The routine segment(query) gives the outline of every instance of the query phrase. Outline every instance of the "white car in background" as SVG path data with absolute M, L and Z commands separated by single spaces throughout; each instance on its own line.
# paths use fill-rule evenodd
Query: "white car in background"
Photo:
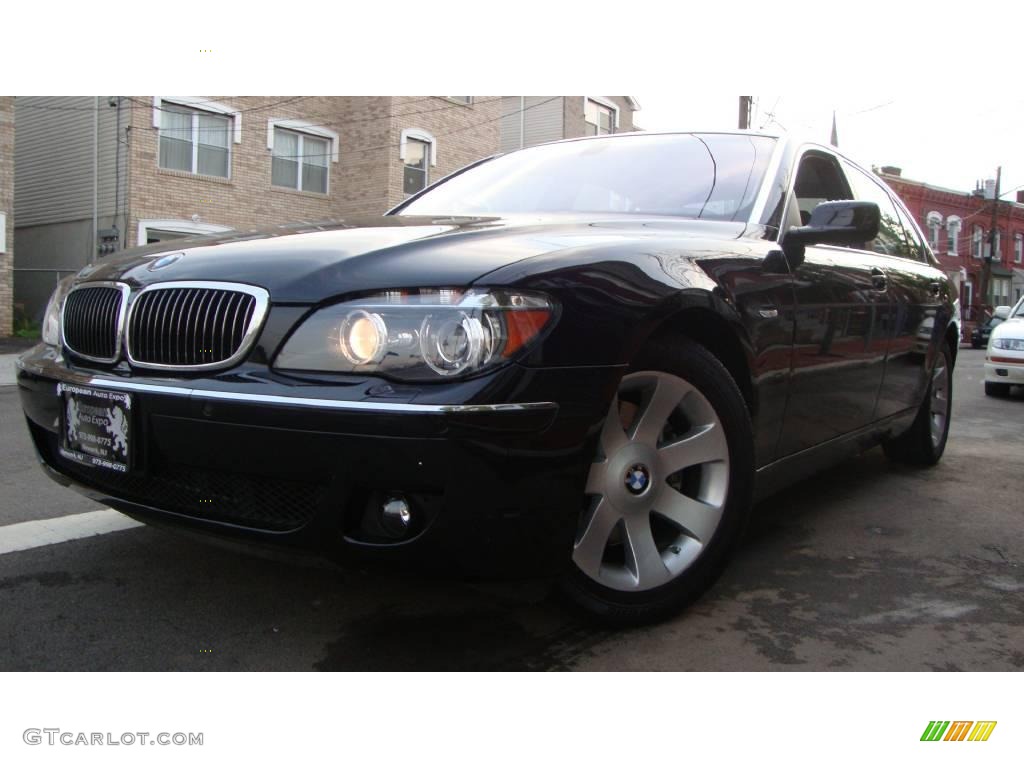
M 1005 396 L 1009 394 L 1010 386 L 1014 384 L 1024 386 L 1024 296 L 1008 311 L 1006 320 L 992 330 L 987 348 L 985 366 L 985 394 L 991 396 Z M 996 311 L 997 315 L 1002 314 L 999 310 L 1008 308 L 999 307 Z

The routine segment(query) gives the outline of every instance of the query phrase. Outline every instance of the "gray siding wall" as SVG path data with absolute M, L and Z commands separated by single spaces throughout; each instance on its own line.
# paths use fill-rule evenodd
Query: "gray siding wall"
M 537 96 L 528 96 L 521 100 L 520 96 L 505 96 L 502 103 L 501 140 L 501 149 L 505 152 L 550 141 L 555 141 L 564 138 L 563 97 Z M 520 116 L 521 107 L 525 109 Z
M 117 109 L 108 105 L 108 97 L 99 97 L 97 113 L 94 97 L 16 97 L 15 116 L 17 127 L 15 149 L 17 194 L 15 204 L 15 216 L 18 227 L 86 219 L 93 217 L 94 185 L 95 119 L 98 113 L 98 210 L 101 228 L 110 226 L 115 203 L 115 158 L 117 154 Z M 122 146 L 121 158 L 120 191 L 122 209 L 124 204 L 127 154 Z M 122 105 L 122 137 L 127 123 L 127 109 Z
M 16 266 L 14 276 L 14 294 L 18 303 L 22 304 L 27 317 L 40 321 L 49 297 L 59 279 L 69 276 L 88 264 L 91 248 L 92 216 L 87 219 L 74 222 L 63 222 L 32 227 L 16 227 L 14 236 L 15 242 Z

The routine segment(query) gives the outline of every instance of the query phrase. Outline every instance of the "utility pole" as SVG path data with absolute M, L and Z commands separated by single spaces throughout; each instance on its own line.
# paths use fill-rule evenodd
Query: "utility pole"
M 741 129 L 748 129 L 750 126 L 750 121 L 752 109 L 752 96 L 739 96 L 739 120 L 738 127 Z
M 988 239 L 989 245 L 989 253 L 985 255 L 982 273 L 981 295 L 983 304 L 990 304 L 989 292 L 991 281 L 991 271 L 996 252 L 996 248 L 998 220 L 998 207 L 1000 194 L 1001 174 L 1001 165 L 997 171 L 992 208 L 991 225 Z

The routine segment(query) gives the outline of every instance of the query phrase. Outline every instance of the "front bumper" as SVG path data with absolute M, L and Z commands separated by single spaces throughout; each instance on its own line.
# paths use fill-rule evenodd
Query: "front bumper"
M 995 350 L 989 349 L 986 354 L 984 369 L 984 382 L 1024 385 L 1024 353 L 1005 350 Z
M 370 560 L 482 573 L 549 573 L 567 564 L 585 481 L 601 422 L 622 372 L 620 368 L 502 369 L 489 378 L 404 391 L 375 380 L 333 384 L 288 380 L 260 366 L 237 368 L 214 377 L 185 379 L 139 377 L 128 371 L 86 369 L 70 365 L 54 349 L 41 344 L 19 359 L 18 387 L 32 437 L 45 470 L 52 478 L 137 519 L 245 541 L 295 546 L 347 560 Z M 125 474 L 84 466 L 64 458 L 57 449 L 63 401 L 57 387 L 60 382 L 103 390 L 132 393 L 131 470 Z M 378 523 L 379 506 L 398 493 L 410 502 L 414 520 L 407 537 L 390 539 Z

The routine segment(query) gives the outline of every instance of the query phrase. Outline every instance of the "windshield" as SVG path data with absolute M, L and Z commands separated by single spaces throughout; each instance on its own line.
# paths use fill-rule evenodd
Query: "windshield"
M 745 221 L 758 192 L 775 140 L 769 137 L 729 134 L 691 134 L 651 135 L 637 134 L 543 145 L 500 156 L 458 174 L 400 208 L 400 215 L 486 215 L 520 213 L 621 213 L 671 216 L 721 221 Z
M 1012 315 L 1012 317 L 1017 318 L 1024 318 L 1024 296 L 1018 302 Z

